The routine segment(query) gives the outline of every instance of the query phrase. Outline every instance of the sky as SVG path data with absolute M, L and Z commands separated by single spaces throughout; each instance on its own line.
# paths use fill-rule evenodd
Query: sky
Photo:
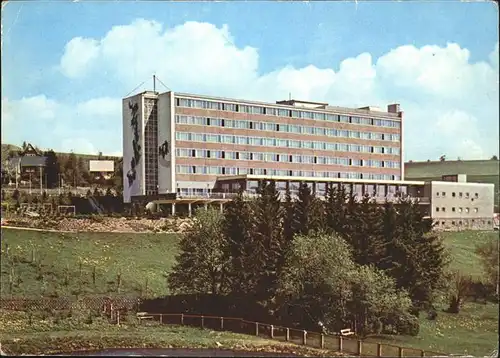
M 152 75 L 159 77 L 156 89 L 273 102 L 290 97 L 350 107 L 377 106 L 385 109 L 389 103 L 400 103 L 403 111 L 404 160 L 436 160 L 443 154 L 449 159 L 486 159 L 499 154 L 499 84 L 498 7 L 494 2 L 422 1 L 293 2 L 253 1 L 201 2 L 83 1 L 35 1 L 11 1 L 2 4 L 2 143 L 20 145 L 24 140 L 45 149 L 69 152 L 120 155 L 122 151 L 121 98 L 145 90 L 152 90 Z

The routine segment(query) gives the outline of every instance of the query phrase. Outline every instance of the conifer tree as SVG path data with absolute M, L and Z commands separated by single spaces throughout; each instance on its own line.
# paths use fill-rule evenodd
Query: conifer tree
M 253 214 L 253 210 L 251 202 L 245 200 L 241 190 L 226 207 L 224 215 L 224 234 L 228 243 L 225 254 L 230 263 L 230 270 L 228 277 L 232 293 L 236 295 L 245 294 L 250 294 L 255 286 L 255 281 L 251 279 L 251 272 L 248 271 L 248 266 L 251 262 L 253 253 L 252 231 L 253 221 L 252 223 Z
M 410 295 L 415 310 L 426 308 L 432 303 L 435 291 L 440 288 L 443 283 L 445 269 L 448 263 L 448 258 L 442 242 L 439 237 L 430 233 L 432 222 L 425 215 L 418 203 L 411 199 L 407 198 L 399 201 L 394 215 L 393 208 L 386 204 L 386 211 L 384 215 L 384 239 L 386 246 L 386 258 L 384 264 L 386 272 L 396 280 L 397 287 L 407 289 Z
M 343 235 L 348 231 L 348 226 L 347 204 L 348 196 L 343 185 L 339 186 L 333 183 L 329 183 L 326 194 L 325 210 L 326 212 L 326 223 L 329 231 Z
M 305 235 L 312 231 L 321 231 L 326 229 L 325 207 L 322 201 L 312 192 L 310 187 L 306 183 L 302 183 L 299 187 L 298 197 L 294 204 L 294 233 Z
M 259 189 L 260 196 L 256 199 L 254 207 L 255 232 L 253 233 L 254 241 L 253 264 L 255 278 L 258 283 L 256 289 L 255 294 L 258 300 L 272 300 L 276 292 L 278 284 L 278 279 L 285 247 L 285 241 L 283 229 L 284 210 L 274 181 L 262 182 Z
M 350 231 L 346 237 L 352 248 L 354 260 L 361 265 L 365 265 L 376 264 L 384 255 L 384 243 L 381 237 L 383 228 L 382 229 L 381 211 L 376 203 L 366 194 L 357 204 L 352 207 L 353 220 L 351 220 Z

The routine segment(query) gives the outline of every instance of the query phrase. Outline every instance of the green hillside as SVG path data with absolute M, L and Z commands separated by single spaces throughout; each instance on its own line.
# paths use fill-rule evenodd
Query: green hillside
M 409 162 L 405 163 L 405 180 L 419 180 L 424 181 L 441 180 L 443 175 L 460 174 L 467 174 L 467 182 L 487 183 L 494 184 L 496 196 L 496 204 L 495 211 L 498 212 L 500 200 L 500 161 L 492 159 L 490 160 L 451 161 Z
M 127 234 L 105 233 L 80 233 L 68 234 L 8 229 L 2 229 L 1 254 L 1 286 L 2 296 L 6 298 L 12 296 L 38 297 L 42 294 L 63 296 L 76 294 L 117 293 L 118 274 L 121 275 L 120 293 L 136 295 L 144 293 L 146 286 L 149 297 L 167 295 L 166 276 L 173 266 L 178 249 L 178 236 L 169 234 Z M 440 311 L 436 321 L 426 320 L 425 314 L 421 314 L 421 330 L 419 336 L 384 336 L 372 337 L 372 341 L 378 341 L 440 352 L 459 353 L 466 351 L 470 354 L 485 355 L 495 348 L 497 338 L 498 316 L 498 305 L 467 302 L 459 315 L 450 314 Z M 483 275 L 479 258 L 474 252 L 476 244 L 499 239 L 496 232 L 449 232 L 441 234 L 452 256 L 452 267 L 477 278 Z M 96 272 L 94 285 L 92 275 L 94 267 Z
M 456 174 L 467 174 L 467 180 L 470 182 L 491 183 L 495 184 L 496 191 L 498 190 L 500 173 L 499 166 L 500 164 L 498 160 L 472 160 L 470 161 L 441 161 L 419 162 L 409 162 L 405 163 L 405 179 L 410 180 L 440 180 L 443 175 Z

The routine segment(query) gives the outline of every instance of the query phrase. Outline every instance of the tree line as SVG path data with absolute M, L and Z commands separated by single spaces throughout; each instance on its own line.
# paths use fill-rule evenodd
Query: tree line
M 121 192 L 123 186 L 122 179 L 122 159 L 115 160 L 115 171 L 111 179 L 107 180 L 89 172 L 88 158 L 85 158 L 74 153 L 57 153 L 52 150 L 42 151 L 35 147 L 46 159 L 46 165 L 42 178 L 46 188 L 51 189 L 64 185 L 70 187 L 99 185 L 105 187 L 112 187 Z M 2 168 L 2 180 L 4 185 L 10 182 L 15 182 L 16 178 L 14 169 L 8 170 Z M 10 150 L 6 158 L 10 159 L 20 155 L 16 150 Z M 95 159 L 102 160 L 113 160 L 117 158 L 106 157 L 99 153 Z M 39 177 L 34 175 L 31 179 L 33 183 L 39 183 Z M 27 145 L 24 141 L 22 149 L 25 150 Z M 17 178 L 19 180 L 28 178 Z
M 227 207 L 222 215 L 218 210 L 196 211 L 193 227 L 180 241 L 181 252 L 168 280 L 170 290 L 177 294 L 194 294 L 228 298 L 237 306 L 251 301 L 264 310 L 270 319 L 311 328 L 323 327 L 330 332 L 349 327 L 359 334 L 384 333 L 418 334 L 418 312 L 433 310 L 438 295 L 446 286 L 446 269 L 449 259 L 440 238 L 431 233 L 432 223 L 417 203 L 408 198 L 402 198 L 396 203 L 377 205 L 367 196 L 358 199 L 342 186 L 329 185 L 325 202 L 316 197 L 305 183 L 300 185 L 297 197 L 294 201 L 288 188 L 283 202 L 274 182 L 261 182 L 258 199 L 246 200 L 241 192 Z

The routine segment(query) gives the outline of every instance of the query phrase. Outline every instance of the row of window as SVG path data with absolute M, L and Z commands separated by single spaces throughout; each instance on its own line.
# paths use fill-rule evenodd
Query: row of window
M 440 196 L 440 192 L 436 192 L 436 196 L 439 197 L 444 197 L 446 196 L 446 192 L 441 192 L 441 194 Z M 458 196 L 460 198 L 464 197 L 464 193 L 459 191 Z M 465 193 L 465 197 L 466 199 L 470 198 L 470 193 L 468 192 Z M 475 192 L 474 196 L 476 199 L 480 196 L 478 195 L 480 194 L 476 193 Z M 456 197 L 456 193 L 454 192 L 451 193 L 452 197 Z
M 252 129 L 257 130 L 290 133 L 336 137 L 353 138 L 371 140 L 389 141 L 400 142 L 400 134 L 392 134 L 373 132 L 366 132 L 346 130 L 341 130 L 323 127 L 307 126 L 287 124 L 272 122 L 263 122 L 243 120 L 236 120 L 217 118 L 182 115 L 176 115 L 176 123 L 180 124 L 197 125 L 223 127 L 235 129 Z
M 306 110 L 279 108 L 263 106 L 237 104 L 194 99 L 176 98 L 176 105 L 179 107 L 196 108 L 253 114 L 285 117 L 306 119 L 321 120 L 346 123 L 387 127 L 400 128 L 401 124 L 400 121 L 352 116 L 329 113 L 308 111 Z
M 274 147 L 291 148 L 298 148 L 320 150 L 348 152 L 359 152 L 383 154 L 400 155 L 400 147 L 387 147 L 363 145 L 340 143 L 332 143 L 316 141 L 307 141 L 280 139 L 274 138 L 231 135 L 226 135 L 184 132 L 176 131 L 176 140 L 186 141 L 220 143 L 244 145 Z
M 493 221 L 489 220 L 488 221 L 482 220 L 478 221 L 479 223 L 484 225 L 487 222 L 488 225 L 491 225 Z M 446 222 L 442 220 L 441 225 L 442 226 L 447 226 Z M 451 221 L 451 225 L 457 225 L 457 222 L 453 221 Z M 464 224 L 462 221 L 458 221 L 458 225 L 462 225 Z M 472 218 L 470 223 L 474 224 L 475 222 L 474 218 L 473 220 Z M 440 224 L 439 220 L 438 222 L 437 220 L 436 225 L 439 226 Z M 470 222 L 466 221 L 465 224 L 468 224 Z
M 310 164 L 338 165 L 349 166 L 371 167 L 382 168 L 400 168 L 400 162 L 392 161 L 370 160 L 355 159 L 336 157 L 331 157 L 304 155 L 293 155 L 285 153 L 242 152 L 232 151 L 210 150 L 198 149 L 176 148 L 176 157 L 203 158 L 256 161 L 273 162 L 299 163 Z
M 436 207 L 436 212 L 441 212 L 439 211 L 445 212 L 446 210 L 445 206 L 440 209 L 439 207 Z M 464 212 L 464 210 L 461 206 L 460 208 L 459 206 L 458 211 L 460 213 Z M 469 213 L 470 211 L 470 210 L 467 206 L 465 209 L 465 213 Z M 457 212 L 457 208 L 453 207 L 451 209 L 452 212 Z M 473 208 L 474 213 L 476 213 L 478 212 L 478 208 L 476 207 L 477 208 Z
M 306 171 L 282 169 L 283 170 L 273 169 L 251 168 L 221 167 L 217 166 L 200 166 L 178 165 L 176 167 L 176 173 L 181 174 L 219 175 L 247 175 L 245 174 L 256 175 L 283 176 L 306 177 L 336 178 L 351 179 L 362 179 L 385 180 L 400 180 L 400 176 L 396 175 L 387 175 L 366 173 L 344 172 L 312 171 Z

